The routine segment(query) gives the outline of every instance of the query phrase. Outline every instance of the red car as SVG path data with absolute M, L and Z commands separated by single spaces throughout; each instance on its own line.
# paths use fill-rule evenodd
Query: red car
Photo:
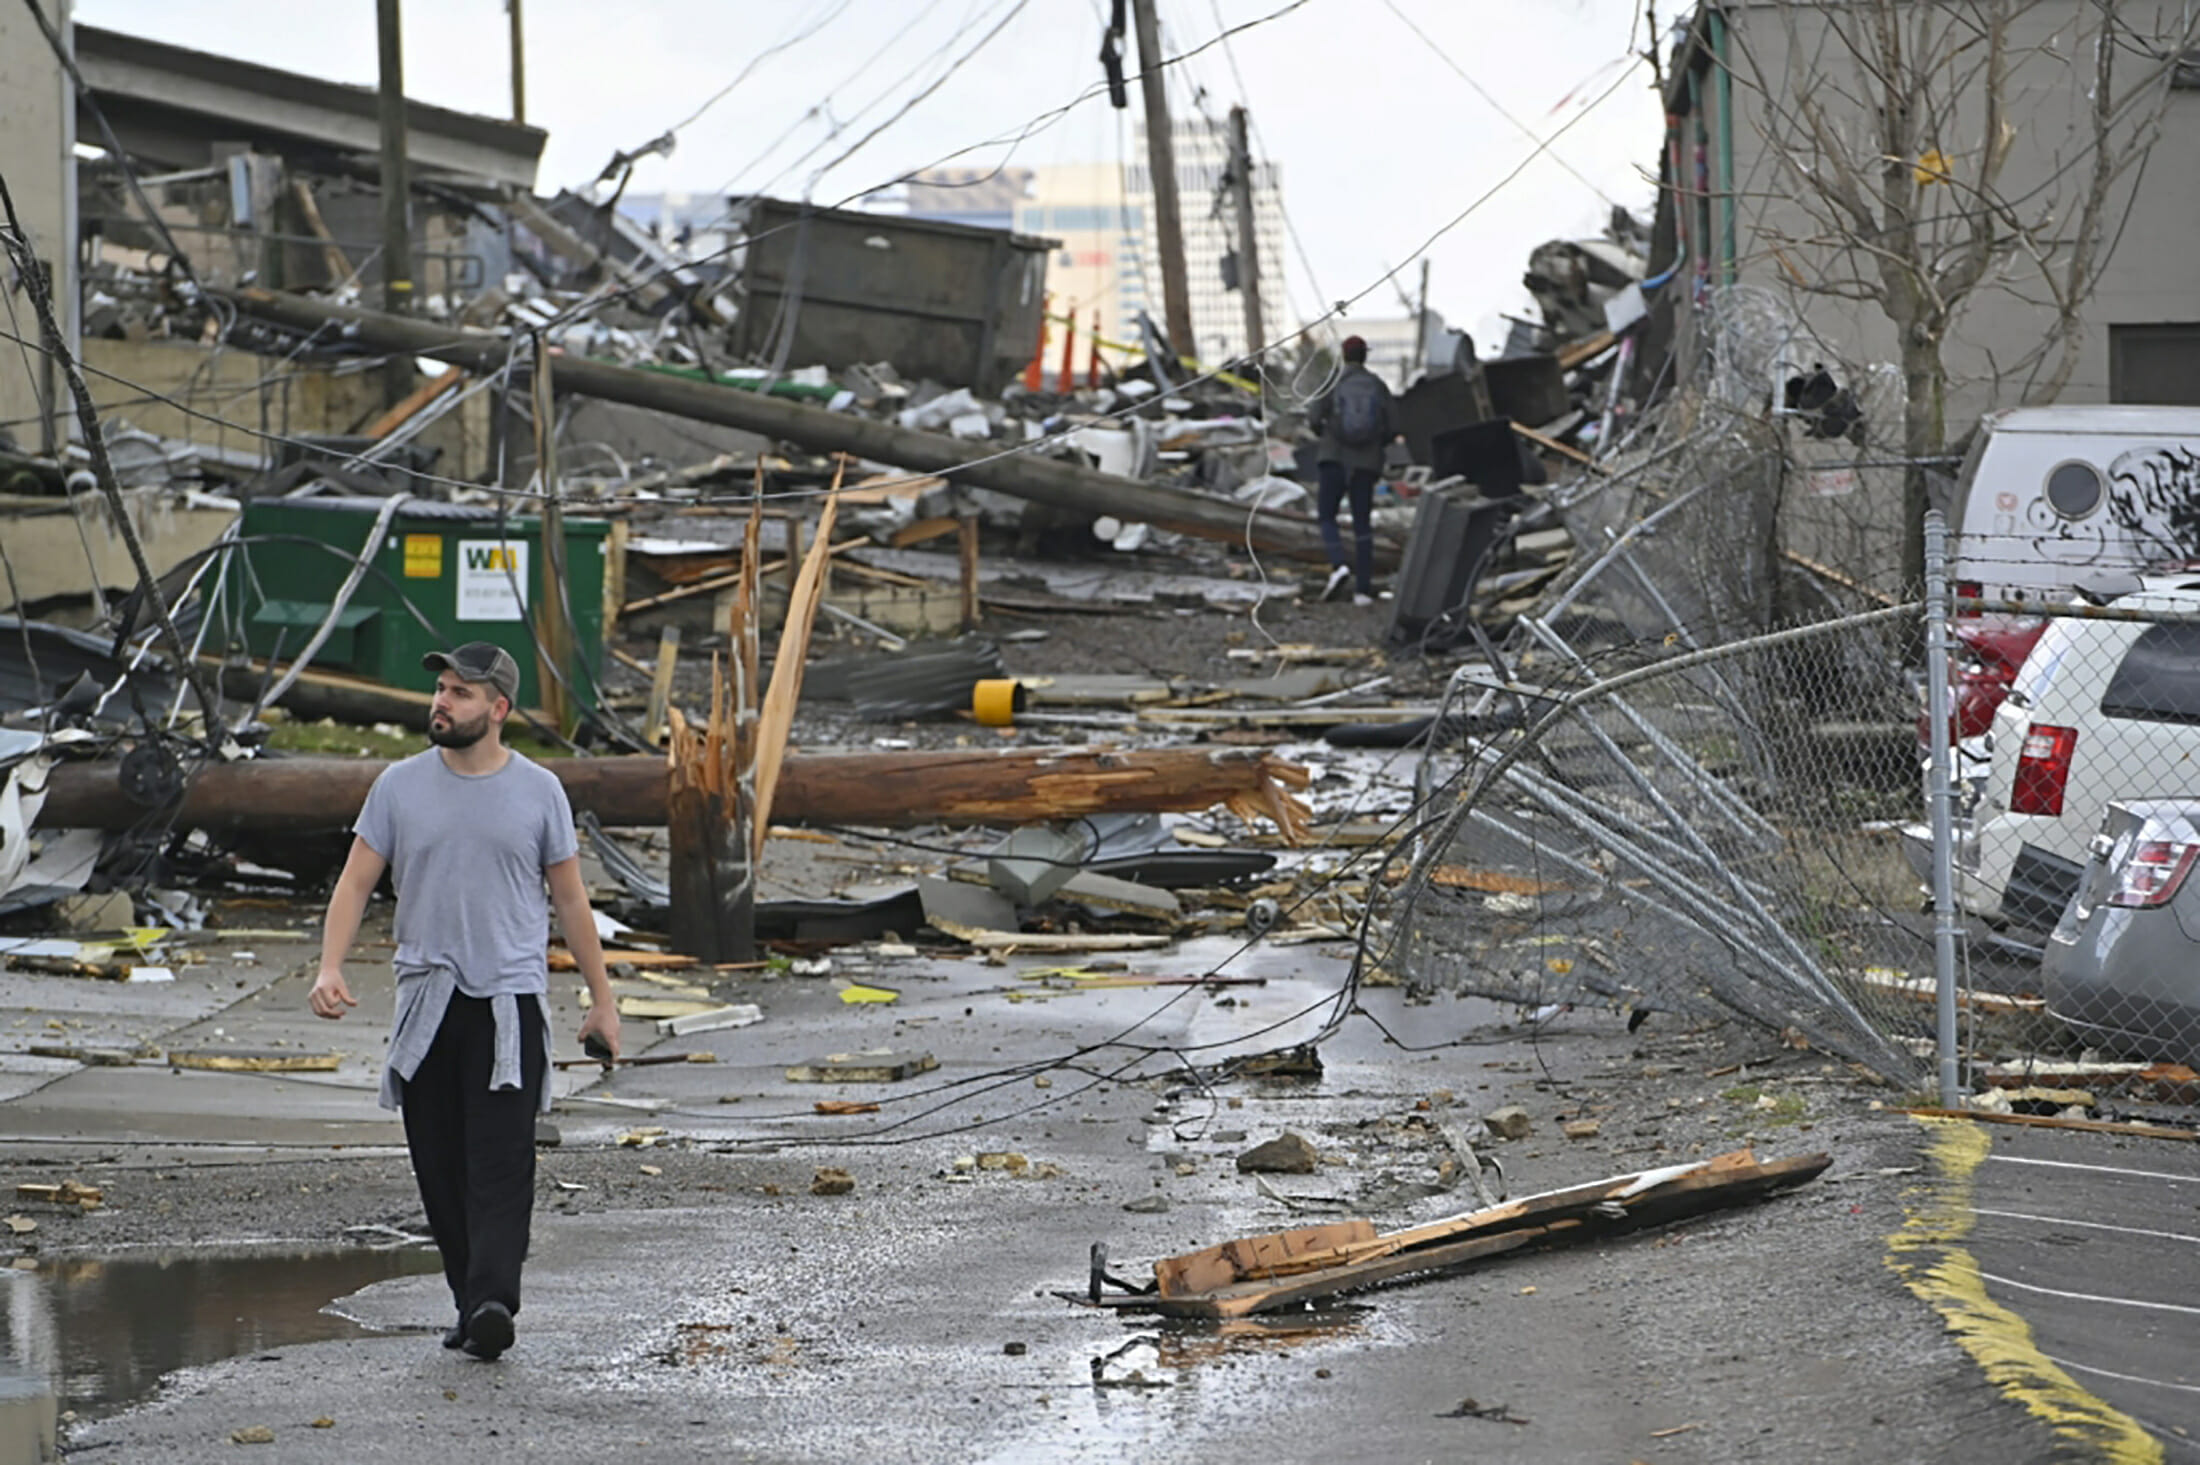
M 1999 614 L 1982 614 L 1956 619 L 1953 630 L 1957 642 L 1953 669 L 1951 736 L 1957 741 L 1978 736 L 1992 728 L 1994 715 L 2017 674 L 2047 625 L 2046 617 Z M 1920 715 L 1917 734 L 1921 745 L 1930 740 L 1926 716 Z

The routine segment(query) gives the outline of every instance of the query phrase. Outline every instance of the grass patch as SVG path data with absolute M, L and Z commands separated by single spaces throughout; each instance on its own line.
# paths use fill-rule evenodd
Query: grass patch
M 389 759 L 404 758 L 429 746 L 425 735 L 390 723 L 359 725 L 324 719 L 312 722 L 281 721 L 273 724 L 267 744 L 271 749 L 302 754 Z M 506 745 L 534 759 L 568 756 L 566 749 L 542 742 L 524 728 L 507 728 Z
M 1785 1127 L 1802 1121 L 1808 1114 L 1806 1102 L 1800 1095 L 1792 1093 L 1769 1093 L 1757 1085 L 1742 1085 L 1723 1091 L 1721 1096 L 1750 1110 L 1750 1123 L 1776 1127 Z

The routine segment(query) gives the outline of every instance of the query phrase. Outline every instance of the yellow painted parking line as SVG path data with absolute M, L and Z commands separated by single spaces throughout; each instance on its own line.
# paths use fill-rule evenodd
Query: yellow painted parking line
M 1931 1183 L 1911 1188 L 1905 1224 L 1887 1238 L 1887 1263 L 1917 1297 L 1932 1306 L 1996 1389 L 2066 1439 L 2113 1465 L 2160 1465 L 2162 1446 L 2133 1419 L 2089 1391 L 2039 1349 L 2024 1318 L 1992 1299 L 1966 1241 L 1973 1227 L 1973 1176 L 1990 1154 L 1991 1144 L 1982 1127 L 1969 1121 L 1919 1117 L 1928 1134 L 1927 1150 L 1936 1172 Z

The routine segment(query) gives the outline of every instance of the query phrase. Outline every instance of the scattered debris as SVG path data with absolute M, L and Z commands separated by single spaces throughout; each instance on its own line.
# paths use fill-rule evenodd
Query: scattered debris
M 658 1020 L 657 1027 L 660 1035 L 671 1037 L 694 1035 L 748 1026 L 762 1021 L 762 1012 L 757 1004 L 743 1003 L 722 1006 L 698 1012 Z
M 85 1185 L 73 1179 L 56 1183 L 23 1182 L 17 1185 L 16 1192 L 18 1200 L 31 1200 L 72 1207 L 87 1211 L 99 1208 L 105 1202 L 101 1188 Z
M 1517 1105 L 1506 1105 L 1485 1115 L 1482 1122 L 1489 1133 L 1499 1139 L 1513 1141 L 1529 1138 L 1533 1131 L 1533 1120 L 1525 1109 Z
M 1807 1182 L 1832 1163 L 1825 1153 L 1762 1163 L 1743 1149 L 1699 1162 L 1639 1172 L 1525 1198 L 1382 1235 L 1364 1218 L 1244 1239 L 1155 1262 L 1152 1288 L 1107 1292 L 1102 1267 L 1105 1251 L 1096 1245 L 1093 1277 L 1088 1291 L 1058 1294 L 1077 1303 L 1187 1317 L 1230 1318 L 1271 1311 L 1401 1278 L 1455 1269 L 1526 1246 L 1550 1246 L 1616 1234 L 1762 1198 Z
M 852 1192 L 855 1187 L 854 1177 L 847 1170 L 831 1167 L 824 1167 L 816 1171 L 810 1188 L 811 1194 L 822 1196 L 844 1195 Z
M 806 1083 L 885 1083 L 902 1081 L 939 1067 L 932 1053 L 899 1053 L 881 1051 L 876 1053 L 834 1054 L 789 1067 L 785 1071 L 786 1081 Z
M 172 1068 L 230 1072 L 334 1072 L 341 1067 L 341 1055 L 334 1052 L 298 1052 L 238 1048 L 172 1049 L 167 1052 L 167 1062 Z
M 1295 1132 L 1287 1131 L 1279 1137 L 1256 1146 L 1237 1156 L 1236 1167 L 1240 1173 L 1295 1174 L 1303 1175 L 1315 1173 L 1320 1163 L 1319 1153 L 1311 1142 Z

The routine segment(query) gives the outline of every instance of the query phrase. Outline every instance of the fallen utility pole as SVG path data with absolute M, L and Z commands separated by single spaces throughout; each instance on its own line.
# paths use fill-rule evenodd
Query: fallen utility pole
M 1305 832 L 1306 810 L 1292 794 L 1310 783 L 1306 770 L 1257 748 L 1131 750 L 898 751 L 835 755 L 788 755 L 781 769 L 771 816 L 781 823 L 902 827 L 932 823 L 1017 824 L 1122 812 L 1196 812 L 1222 804 L 1248 819 L 1265 816 L 1294 838 Z M 227 832 L 301 833 L 348 828 L 387 760 L 301 757 L 206 765 L 189 782 L 172 826 Z M 607 827 L 666 825 L 669 765 L 657 756 L 545 759 L 541 765 L 559 777 L 576 812 L 593 812 Z M 51 770 L 40 826 L 118 830 L 141 826 L 150 811 L 124 794 L 117 761 L 59 764 Z
M 566 355 L 557 367 L 560 391 L 756 432 L 822 453 L 841 452 L 915 472 L 950 475 L 957 481 L 1096 518 L 1104 515 L 1295 559 L 1327 563 L 1318 528 L 1309 518 L 1265 510 L 1252 513 L 1230 501 L 1104 473 L 1084 466 L 1019 451 L 1005 455 L 990 443 L 975 444 L 714 383 Z M 335 323 L 362 348 L 427 356 L 486 374 L 503 369 L 507 352 L 504 334 L 457 330 L 318 300 L 255 289 L 209 289 L 248 316 L 308 333 Z M 1397 544 L 1378 537 L 1378 563 L 1396 565 Z

